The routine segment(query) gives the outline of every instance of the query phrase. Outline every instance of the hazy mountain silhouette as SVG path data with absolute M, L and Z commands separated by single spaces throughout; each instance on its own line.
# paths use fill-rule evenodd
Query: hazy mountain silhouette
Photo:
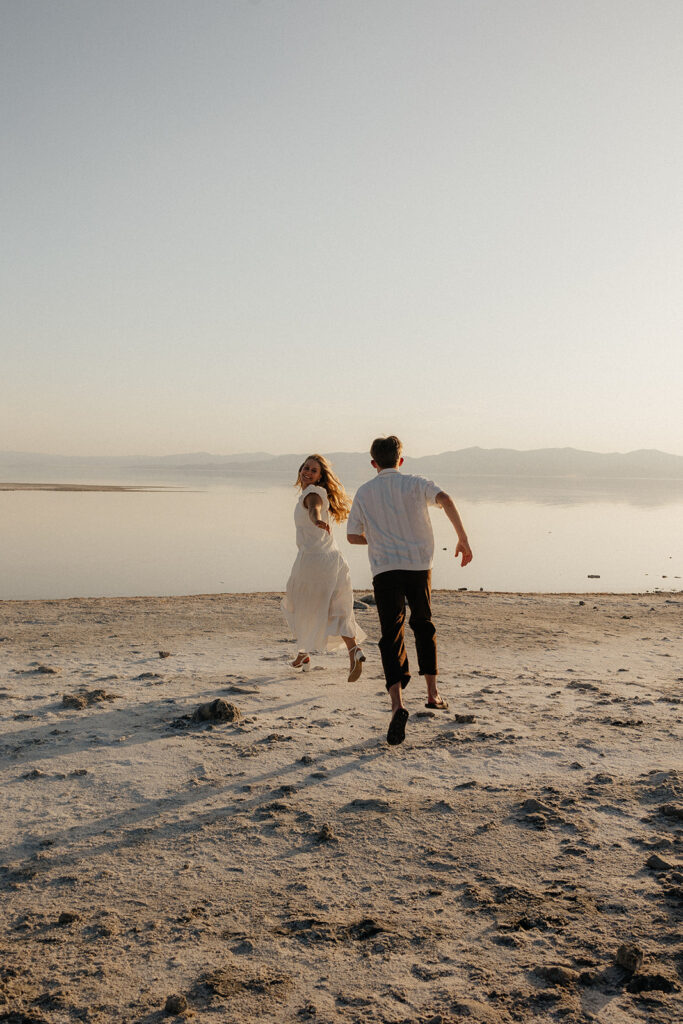
M 587 480 L 656 480 L 683 481 L 683 457 L 654 450 L 640 450 L 627 453 L 597 453 L 568 448 L 554 448 L 523 451 L 512 449 L 487 449 L 473 447 L 419 458 L 406 457 L 404 470 L 433 478 L 493 478 Z M 157 456 L 65 456 L 17 452 L 0 452 L 0 474 L 7 480 L 13 479 L 12 473 L 58 473 L 61 479 L 66 475 L 89 476 L 132 471 L 136 476 L 143 472 L 154 474 L 165 471 L 197 477 L 259 476 L 265 478 L 295 477 L 298 467 L 308 453 L 291 454 L 275 456 L 263 452 L 219 455 L 203 452 Z M 342 480 L 367 479 L 373 473 L 367 453 L 326 452 Z

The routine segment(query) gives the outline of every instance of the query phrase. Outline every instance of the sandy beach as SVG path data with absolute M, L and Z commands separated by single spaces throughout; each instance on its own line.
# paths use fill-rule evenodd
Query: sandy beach
M 683 594 L 525 595 L 440 591 L 433 596 L 446 712 L 429 712 L 417 674 L 405 694 L 410 713 L 404 745 L 387 746 L 388 707 L 376 642 L 378 631 L 374 607 L 356 612 L 370 638 L 364 674 L 348 685 L 346 656 L 320 656 L 306 675 L 288 667 L 295 646 L 286 632 L 278 594 L 0 602 L 0 830 L 0 1022 L 157 1022 L 179 1015 L 193 1020 L 504 1024 L 512 1021 L 674 1024 L 683 1014 L 683 728 Z M 192 720 L 197 707 L 219 700 L 223 720 Z

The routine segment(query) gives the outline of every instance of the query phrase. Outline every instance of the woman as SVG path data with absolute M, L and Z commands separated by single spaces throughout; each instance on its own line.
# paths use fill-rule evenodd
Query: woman
M 348 566 L 334 540 L 330 526 L 330 519 L 342 524 L 348 517 L 351 502 L 325 457 L 316 454 L 308 457 L 300 467 L 296 484 L 301 491 L 294 515 L 298 552 L 287 586 L 282 608 L 299 645 L 299 652 L 291 667 L 310 669 L 310 652 L 336 649 L 345 644 L 349 653 L 350 662 L 349 683 L 358 680 L 365 657 L 358 642 L 367 636 L 356 624 L 353 609 L 353 594 Z

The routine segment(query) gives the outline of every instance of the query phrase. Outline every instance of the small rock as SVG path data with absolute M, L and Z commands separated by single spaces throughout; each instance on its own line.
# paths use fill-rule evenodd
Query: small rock
M 63 926 L 74 922 L 80 920 L 80 916 L 77 912 L 64 911 L 60 913 L 57 923 L 58 925 Z
M 82 709 L 86 707 L 87 703 L 85 697 L 73 694 L 64 694 L 62 698 L 62 704 L 64 708 L 78 709 Z
M 597 579 L 601 578 L 599 574 L 587 574 L 587 578 L 592 579 Z
M 170 652 L 161 650 L 158 651 L 159 658 L 164 659 L 170 657 Z
M 472 723 L 476 720 L 474 714 L 466 714 L 456 713 L 454 716 L 454 721 L 463 724 L 467 724 Z
M 327 843 L 336 843 L 340 841 L 334 833 L 330 826 L 326 823 L 324 823 L 316 838 L 316 842 L 320 844 Z
M 252 942 L 248 939 L 244 939 L 235 946 L 232 947 L 231 952 L 238 955 L 249 955 L 253 953 L 255 948 Z
M 634 973 L 640 969 L 644 959 L 644 953 L 638 946 L 632 943 L 624 943 L 618 949 L 616 955 L 616 964 L 629 972 Z
M 45 773 L 39 769 L 36 768 L 24 774 L 23 778 L 30 779 L 34 779 L 45 778 L 47 777 Z
M 238 721 L 241 716 L 239 709 L 234 705 L 220 698 L 211 702 L 199 705 L 191 716 L 191 720 L 197 723 L 209 721 L 229 722 Z
M 175 994 L 167 997 L 165 1005 L 165 1013 L 169 1015 L 177 1015 L 182 1013 L 188 1008 L 188 1002 L 186 998 L 183 994 Z
M 38 665 L 34 671 L 39 674 L 47 674 L 51 675 L 54 674 L 58 674 L 59 670 L 53 667 L 42 665 Z
M 305 765 L 309 765 L 313 763 L 313 757 L 308 754 L 304 754 L 299 760 L 301 764 Z
M 664 804 L 659 809 L 660 813 L 665 816 L 680 820 L 683 820 L 683 806 L 672 804 Z
M 652 854 L 645 863 L 647 867 L 655 871 L 666 871 L 672 869 L 672 864 L 655 854 Z
M 62 704 L 64 708 L 82 709 L 97 703 L 119 699 L 119 695 L 108 693 L 102 689 L 92 690 L 73 694 L 64 694 L 62 698 Z

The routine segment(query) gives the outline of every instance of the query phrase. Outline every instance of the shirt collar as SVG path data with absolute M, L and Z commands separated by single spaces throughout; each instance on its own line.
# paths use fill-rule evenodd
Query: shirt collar
M 386 468 L 379 471 L 379 476 L 386 474 L 390 474 L 399 473 L 399 468 L 389 467 L 391 468 Z

